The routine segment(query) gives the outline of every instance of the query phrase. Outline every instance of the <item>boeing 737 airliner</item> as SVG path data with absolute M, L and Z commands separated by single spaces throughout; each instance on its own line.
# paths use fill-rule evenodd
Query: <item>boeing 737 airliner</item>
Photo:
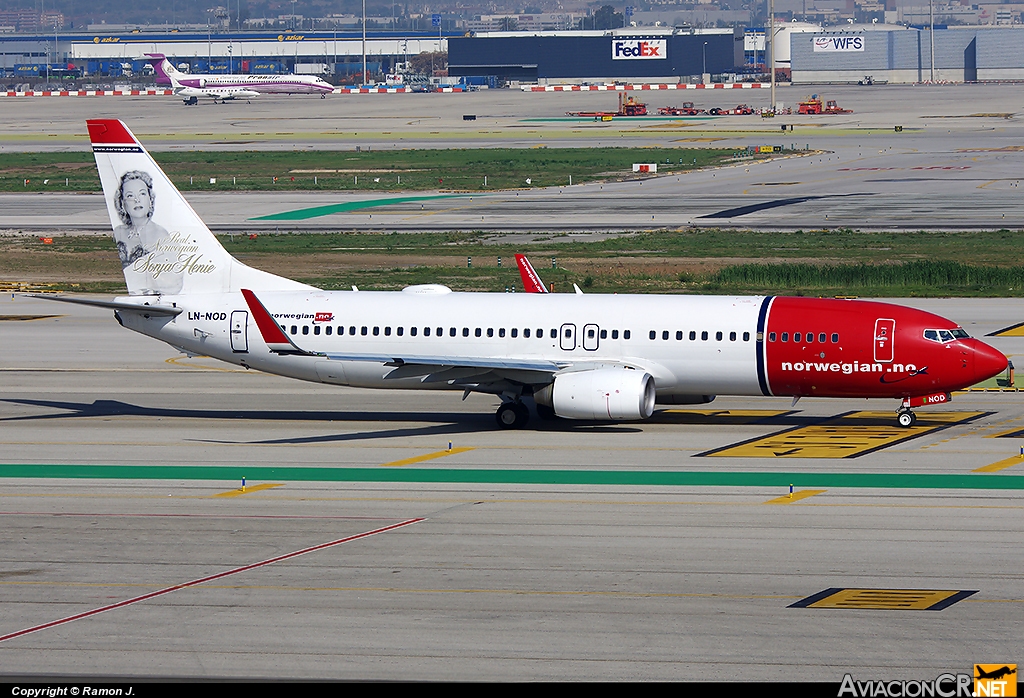
M 674 405 L 708 403 L 717 395 L 892 398 L 899 401 L 898 422 L 906 427 L 914 423 L 913 407 L 948 402 L 950 392 L 991 377 L 1008 367 L 1005 355 L 969 335 L 955 323 L 927 312 L 879 302 L 763 296 L 743 297 L 529 293 L 458 293 L 439 285 L 412 286 L 398 292 L 325 291 L 246 266 L 230 256 L 125 125 L 118 120 L 90 120 L 88 127 L 129 295 L 112 301 L 63 299 L 112 309 L 119 324 L 193 354 L 206 355 L 240 366 L 314 382 L 370 388 L 444 389 L 500 395 L 497 422 L 503 428 L 522 428 L 530 417 L 524 398 L 532 398 L 541 416 L 591 420 L 640 420 L 651 416 L 656 403 Z
M 236 74 L 214 75 L 197 75 L 183 73 L 177 70 L 163 54 L 145 54 L 154 68 L 158 84 L 170 84 L 186 104 L 195 104 L 199 97 L 211 97 L 216 100 L 246 99 L 264 94 L 320 94 L 323 98 L 335 88 L 320 77 L 309 75 L 244 75 Z

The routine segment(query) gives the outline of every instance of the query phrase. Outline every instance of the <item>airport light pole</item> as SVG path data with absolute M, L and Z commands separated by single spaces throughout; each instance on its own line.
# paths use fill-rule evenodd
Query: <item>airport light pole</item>
M 935 63 L 934 40 L 934 33 L 935 29 L 934 22 L 934 0 L 929 0 L 929 11 L 930 23 L 929 30 L 930 52 L 930 82 L 935 82 Z
M 702 84 L 705 79 L 705 75 L 707 74 L 706 67 L 706 49 L 708 42 L 704 40 L 702 50 L 702 74 L 701 78 Z
M 769 30 L 771 35 L 769 48 L 770 52 L 770 99 L 772 112 L 775 112 L 776 98 L 775 52 L 774 47 L 775 36 L 774 23 L 774 0 L 770 0 L 769 7 Z
M 362 0 L 362 51 L 363 73 L 363 79 L 362 84 L 367 85 L 367 69 L 366 46 L 366 4 L 365 0 Z

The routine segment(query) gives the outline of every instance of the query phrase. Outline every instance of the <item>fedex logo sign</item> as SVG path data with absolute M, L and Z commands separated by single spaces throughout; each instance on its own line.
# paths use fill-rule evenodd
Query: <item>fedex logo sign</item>
M 667 55 L 667 39 L 650 39 L 634 40 L 612 40 L 612 60 L 665 59 Z
M 814 37 L 813 42 L 815 52 L 863 52 L 865 48 L 864 36 L 843 36 L 824 36 Z

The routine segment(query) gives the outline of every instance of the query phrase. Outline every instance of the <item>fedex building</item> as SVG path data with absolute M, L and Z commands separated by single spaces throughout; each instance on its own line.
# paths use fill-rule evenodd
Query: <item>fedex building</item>
M 729 28 L 690 29 L 650 28 L 605 31 L 523 32 L 480 33 L 472 36 L 448 38 L 449 74 L 453 76 L 492 75 L 500 79 L 543 84 L 580 82 L 590 80 L 631 80 L 684 82 L 707 73 L 716 75 L 733 71 L 743 64 L 743 31 Z

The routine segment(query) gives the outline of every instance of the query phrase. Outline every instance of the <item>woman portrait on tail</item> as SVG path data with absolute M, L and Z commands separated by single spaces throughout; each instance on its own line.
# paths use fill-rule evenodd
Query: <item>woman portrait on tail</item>
M 167 235 L 167 231 L 152 220 L 154 209 L 153 181 L 148 173 L 137 170 L 127 172 L 122 176 L 114 198 L 114 206 L 123 224 L 114 229 L 114 237 L 123 269 L 147 254 L 155 250 L 159 240 Z

